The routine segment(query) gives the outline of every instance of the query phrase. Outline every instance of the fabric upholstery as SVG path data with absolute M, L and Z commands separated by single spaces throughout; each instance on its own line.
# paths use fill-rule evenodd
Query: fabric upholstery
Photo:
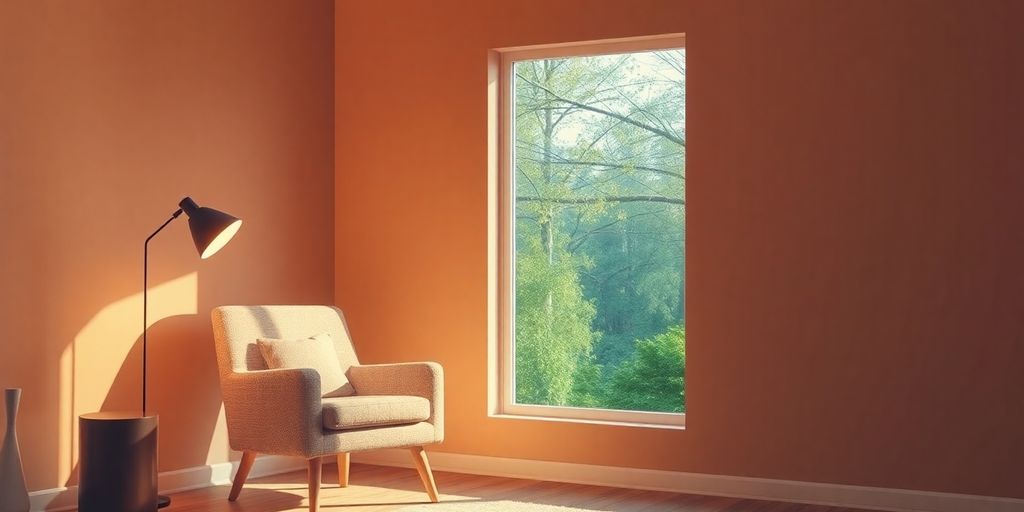
M 426 421 L 434 427 L 434 442 L 439 443 L 444 440 L 444 411 L 443 370 L 440 364 L 433 362 L 404 363 L 369 365 L 357 365 L 349 368 L 348 376 L 357 394 L 376 395 L 409 395 L 427 398 L 431 407 L 430 416 Z
M 332 430 L 345 430 L 366 427 L 416 423 L 427 420 L 430 415 L 430 402 L 422 397 L 398 395 L 362 395 L 323 399 L 323 427 Z
M 302 340 L 257 339 L 257 345 L 269 369 L 296 368 L 311 368 L 317 371 L 320 377 L 323 397 L 342 397 L 354 394 L 354 390 L 345 375 L 346 368 L 342 367 L 335 352 L 330 335 L 324 333 Z
M 256 345 L 256 340 L 260 338 L 287 339 L 303 339 L 325 332 L 330 335 L 342 366 L 347 367 L 359 363 L 354 352 L 343 314 L 339 309 L 328 306 L 224 306 L 213 309 L 214 332 L 217 337 L 218 362 L 221 374 L 232 371 L 248 371 L 268 369 Z
M 250 450 L 258 453 L 300 456 L 306 458 L 375 449 L 421 446 L 443 441 L 443 371 L 438 363 L 402 363 L 390 365 L 360 365 L 352 346 L 342 312 L 336 308 L 325 306 L 220 306 L 211 312 L 230 444 L 233 450 Z M 322 399 L 320 374 L 311 368 L 268 369 L 257 346 L 257 339 L 298 339 L 307 338 L 325 332 L 330 335 L 341 367 L 348 367 L 348 378 L 358 397 L 362 395 L 400 395 L 423 398 L 430 403 L 426 421 L 401 425 L 360 427 L 343 430 L 324 429 L 324 404 L 336 399 Z

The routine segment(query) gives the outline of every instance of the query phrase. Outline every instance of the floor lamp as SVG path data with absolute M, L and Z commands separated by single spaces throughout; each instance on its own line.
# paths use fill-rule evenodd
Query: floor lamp
M 242 224 L 241 220 L 223 212 L 207 207 L 201 207 L 189 197 L 185 197 L 179 204 L 179 209 L 174 212 L 169 219 L 146 238 L 144 246 L 143 342 L 142 391 L 142 416 L 146 417 L 147 407 L 147 355 L 148 341 L 147 337 L 148 327 L 147 319 L 148 309 L 148 244 L 152 238 L 183 213 L 187 215 L 191 235 L 201 259 L 208 258 L 217 252 L 232 239 Z M 170 504 L 170 497 L 161 495 L 158 498 L 158 508 L 164 508 Z

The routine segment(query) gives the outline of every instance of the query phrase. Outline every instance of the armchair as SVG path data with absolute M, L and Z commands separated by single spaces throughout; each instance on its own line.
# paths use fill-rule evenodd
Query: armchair
M 229 495 L 230 502 L 237 499 L 257 454 L 300 456 L 308 460 L 310 512 L 318 511 L 322 456 L 338 456 L 339 484 L 344 488 L 348 483 L 349 453 L 384 448 L 409 448 L 430 501 L 438 502 L 438 494 L 423 446 L 443 441 L 443 374 L 441 366 L 433 362 L 368 365 L 360 365 L 353 349 L 342 311 L 326 306 L 220 306 L 211 311 L 220 377 L 231 449 L 244 452 Z M 318 372 L 309 368 L 268 369 L 257 346 L 257 338 L 301 339 L 325 332 L 331 336 L 338 356 L 356 395 L 321 399 L 321 384 Z

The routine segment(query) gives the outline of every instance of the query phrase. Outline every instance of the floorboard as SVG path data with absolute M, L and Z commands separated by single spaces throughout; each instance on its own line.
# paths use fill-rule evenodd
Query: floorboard
M 727 498 L 553 482 L 472 475 L 439 471 L 433 471 L 442 502 L 460 502 L 508 500 L 572 507 L 594 511 L 627 512 L 865 512 L 846 508 Z M 321 496 L 321 512 L 378 512 L 397 511 L 405 507 L 429 502 L 416 471 L 410 468 L 395 468 L 352 463 L 349 487 L 341 488 L 337 485 L 337 471 L 334 465 L 324 466 Z M 306 472 L 300 471 L 251 480 L 245 485 L 238 500 L 233 503 L 226 501 L 230 486 L 226 485 L 189 491 L 173 495 L 169 512 L 300 512 L 308 510 Z

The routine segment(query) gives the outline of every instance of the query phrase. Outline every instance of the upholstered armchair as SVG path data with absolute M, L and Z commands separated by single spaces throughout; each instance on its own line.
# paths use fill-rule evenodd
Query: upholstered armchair
M 231 449 L 244 452 L 228 499 L 234 501 L 238 496 L 257 454 L 296 456 L 308 459 L 310 512 L 318 511 L 322 456 L 337 456 L 339 471 L 339 484 L 344 488 L 348 483 L 349 453 L 386 448 L 409 448 L 430 500 L 437 503 L 439 497 L 423 446 L 443 441 L 443 375 L 441 366 L 432 362 L 373 365 L 361 365 L 356 357 L 342 312 L 337 308 L 325 306 L 221 306 L 211 311 L 221 384 Z M 257 343 L 261 339 L 301 339 L 328 333 L 354 395 L 322 399 L 320 373 L 310 368 L 268 369 Z

